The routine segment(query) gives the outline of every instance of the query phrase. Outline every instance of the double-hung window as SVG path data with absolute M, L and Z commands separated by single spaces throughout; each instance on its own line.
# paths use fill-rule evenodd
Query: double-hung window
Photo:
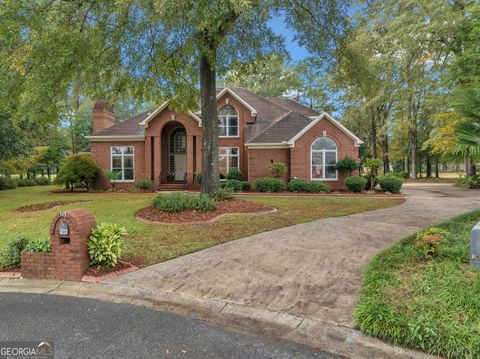
M 219 134 L 220 137 L 239 137 L 239 132 L 238 115 L 236 110 L 231 106 L 223 106 L 218 112 Z
M 121 173 L 117 181 L 129 182 L 134 180 L 134 146 L 111 146 L 111 171 Z
M 232 168 L 239 168 L 239 147 L 219 147 L 219 170 L 220 174 L 225 175 L 229 173 Z
M 337 145 L 330 137 L 321 137 L 312 142 L 311 153 L 311 180 L 337 180 L 337 172 L 336 168 L 337 156 Z

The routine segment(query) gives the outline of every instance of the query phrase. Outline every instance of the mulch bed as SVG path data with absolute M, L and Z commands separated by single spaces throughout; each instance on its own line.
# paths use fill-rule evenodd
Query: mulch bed
M 204 212 L 193 210 L 188 210 L 180 212 L 165 212 L 160 210 L 153 206 L 148 207 L 140 210 L 136 213 L 136 217 L 150 222 L 167 223 L 180 223 L 185 224 L 207 222 L 213 220 L 222 215 L 228 214 L 251 213 L 270 212 L 275 210 L 275 208 L 248 201 L 237 199 L 233 200 L 218 201 L 218 207 L 216 210 L 208 212 Z
M 52 202 L 42 203 L 24 206 L 16 208 L 15 211 L 20 212 L 32 212 L 45 210 L 50 209 L 56 207 L 63 206 L 69 204 L 85 202 L 87 201 L 54 201 Z
M 138 270 L 139 268 L 128 262 L 122 261 L 119 260 L 116 266 L 112 268 L 103 269 L 99 267 L 90 267 L 87 271 L 82 277 L 82 281 L 86 282 L 90 282 L 97 283 L 110 278 L 114 277 L 118 275 L 124 274 Z
M 21 269 L 19 268 L 10 268 L 0 267 L 0 278 L 17 278 L 21 277 Z

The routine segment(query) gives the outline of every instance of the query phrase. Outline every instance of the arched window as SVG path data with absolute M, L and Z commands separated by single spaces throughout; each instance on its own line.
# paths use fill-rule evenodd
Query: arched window
M 239 130 L 238 117 L 237 111 L 231 106 L 228 105 L 221 108 L 218 112 L 219 132 L 219 136 L 226 137 L 238 137 Z
M 337 145 L 330 137 L 321 137 L 312 142 L 311 153 L 311 180 L 337 180 L 336 161 L 337 163 Z

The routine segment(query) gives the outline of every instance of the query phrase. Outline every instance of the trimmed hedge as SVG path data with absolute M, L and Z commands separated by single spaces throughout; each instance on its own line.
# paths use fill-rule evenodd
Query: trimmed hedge
M 217 203 L 215 199 L 203 194 L 199 195 L 191 195 L 183 193 L 172 193 L 170 194 L 162 195 L 158 195 L 153 201 L 153 205 L 157 208 L 163 211 L 168 212 L 178 212 L 191 209 L 206 212 L 215 210 L 217 207 Z
M 17 186 L 17 182 L 14 180 L 10 178 L 4 177 L 0 177 L 0 190 L 2 190 L 15 189 Z
M 294 192 L 301 193 L 301 192 L 308 193 L 326 193 L 330 192 L 330 188 L 322 182 L 309 180 L 292 179 L 288 184 L 286 189 L 290 192 Z
M 238 169 L 236 168 L 232 168 L 226 176 L 225 178 L 228 180 L 234 180 L 243 181 L 245 178 L 244 174 Z
M 51 184 L 48 178 L 46 177 L 38 177 L 34 179 L 36 180 L 35 181 L 36 185 L 38 185 L 42 186 Z
M 403 180 L 400 178 L 394 175 L 386 175 L 382 177 L 381 177 L 379 181 L 380 186 L 383 191 L 387 192 L 396 193 L 400 193 L 403 184 Z
M 277 178 L 260 178 L 255 181 L 255 189 L 260 192 L 280 192 L 285 191 L 286 187 L 285 183 L 281 180 Z
M 367 179 L 365 177 L 359 176 L 350 176 L 345 179 L 345 184 L 347 188 L 351 191 L 355 193 L 360 193 L 364 191 L 366 187 L 367 183 Z
M 251 188 L 251 183 L 247 181 L 242 181 L 242 191 L 244 191 L 245 192 L 250 190 Z
M 25 178 L 21 179 L 18 179 L 17 182 L 18 187 L 25 187 L 34 186 L 37 184 L 35 180 L 36 179 L 30 178 Z
M 242 181 L 234 179 L 230 179 L 228 180 L 227 180 L 221 184 L 221 188 L 228 188 L 236 192 L 242 191 Z

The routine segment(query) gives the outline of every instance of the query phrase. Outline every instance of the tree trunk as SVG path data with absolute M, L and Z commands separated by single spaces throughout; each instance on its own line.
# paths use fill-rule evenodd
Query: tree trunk
M 416 180 L 417 176 L 417 156 L 418 150 L 417 152 L 418 147 L 417 126 L 417 118 L 418 108 L 412 98 L 410 98 L 410 112 L 409 110 L 410 116 L 410 126 L 409 137 L 411 149 L 411 178 Z
M 469 157 L 465 157 L 464 161 L 464 165 L 465 169 L 464 169 L 466 178 L 471 176 L 471 164 L 470 159 Z
M 377 143 L 377 130 L 375 120 L 375 111 L 373 107 L 372 106 L 370 115 L 371 135 L 371 140 L 372 154 L 373 158 L 378 158 Z
M 439 178 L 439 169 L 440 165 L 439 156 L 437 155 L 435 159 L 436 163 L 435 170 L 435 177 L 438 178 Z
M 389 134 L 385 133 L 382 138 L 382 147 L 383 157 L 384 169 L 384 173 L 386 173 L 390 171 L 389 152 L 389 148 L 388 135 Z
M 427 155 L 426 160 L 426 176 L 427 178 L 431 178 L 432 176 L 432 167 L 430 155 Z
M 201 103 L 202 129 L 202 171 L 201 192 L 207 194 L 214 194 L 218 188 L 220 184 L 218 163 L 219 161 L 218 136 L 219 135 L 217 114 L 216 101 L 216 70 L 215 65 L 211 59 L 215 59 L 216 49 L 211 49 L 211 57 L 202 54 L 200 61 L 200 81 Z

